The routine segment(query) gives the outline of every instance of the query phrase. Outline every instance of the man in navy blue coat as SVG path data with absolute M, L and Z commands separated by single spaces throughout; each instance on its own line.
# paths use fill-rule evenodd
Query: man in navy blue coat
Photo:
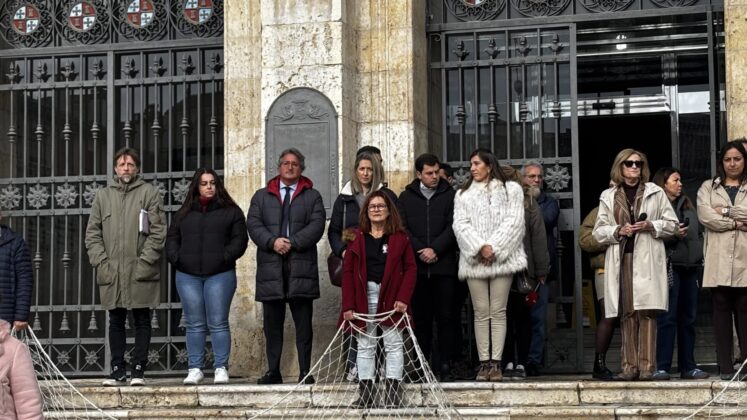
M 2 298 L 0 302 L 0 318 L 6 321 L 18 330 L 24 330 L 28 325 L 33 287 L 33 274 L 29 250 L 23 238 L 7 226 L 0 224 L 0 294 Z
M 558 223 L 559 207 L 557 200 L 542 190 L 544 172 L 541 164 L 529 161 L 523 166 L 522 171 L 524 181 L 530 188 L 541 209 L 545 225 L 548 249 L 550 260 L 550 272 L 546 281 L 554 280 L 557 276 L 556 238 L 555 231 Z M 537 302 L 531 309 L 532 335 L 526 369 L 527 376 L 540 376 L 539 368 L 542 363 L 546 329 L 547 308 L 549 296 L 548 284 L 544 281 L 539 284 L 538 292 L 539 296 Z

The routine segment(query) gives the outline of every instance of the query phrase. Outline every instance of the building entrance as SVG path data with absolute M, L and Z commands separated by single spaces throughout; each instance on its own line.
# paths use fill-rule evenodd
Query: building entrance
M 502 163 L 519 167 L 529 161 L 537 161 L 545 167 L 545 189 L 561 204 L 557 235 L 558 288 L 550 296 L 544 359 L 545 372 L 589 372 L 593 353 L 593 332 L 582 319 L 584 270 L 587 265 L 577 245 L 579 221 L 595 204 L 608 181 L 610 165 L 617 151 L 632 146 L 646 152 L 653 170 L 663 166 L 682 167 L 685 190 L 692 198 L 702 180 L 712 176 L 716 151 L 724 141 L 723 6 L 718 2 L 617 2 L 613 8 L 604 2 L 536 2 L 548 7 L 521 8 L 522 2 L 471 2 L 464 0 L 428 0 L 429 69 L 429 149 L 456 168 L 456 181 L 465 182 L 469 177 L 467 157 L 474 147 L 490 147 Z
M 658 113 L 643 115 L 625 115 L 601 117 L 587 117 L 579 118 L 579 156 L 581 197 L 580 204 L 582 217 L 597 205 L 600 193 L 608 187 L 609 176 L 612 162 L 619 151 L 626 148 L 633 148 L 646 154 L 651 175 L 659 168 L 672 165 L 671 158 L 671 119 L 669 114 Z

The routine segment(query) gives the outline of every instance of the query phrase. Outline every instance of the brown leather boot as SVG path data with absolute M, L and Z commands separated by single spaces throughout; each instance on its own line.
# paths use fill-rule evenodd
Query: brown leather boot
M 501 367 L 501 362 L 499 361 L 495 361 L 491 362 L 491 368 L 489 372 L 489 381 L 492 382 L 498 382 L 502 381 L 503 377 Z
M 491 368 L 491 363 L 486 361 L 487 362 L 481 362 L 480 368 L 475 379 L 477 381 L 489 381 L 489 376 Z

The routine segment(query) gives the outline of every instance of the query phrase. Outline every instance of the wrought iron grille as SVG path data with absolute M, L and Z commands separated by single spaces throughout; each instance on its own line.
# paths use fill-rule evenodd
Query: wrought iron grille
M 571 18 L 592 16 L 599 13 L 620 12 L 645 12 L 650 15 L 659 12 L 668 13 L 682 8 L 697 7 L 721 6 L 724 2 L 720 0 L 428 0 L 429 10 L 428 16 L 432 24 L 450 24 L 462 22 L 476 22 L 523 20 L 532 20 L 557 16 L 562 16 Z
M 108 2 L 90 0 L 64 3 L 36 1 L 3 3 L 0 8 L 0 114 L 0 207 L 4 220 L 25 237 L 32 254 L 35 282 L 31 324 L 60 369 L 72 375 L 101 374 L 107 370 L 109 358 L 106 348 L 106 312 L 100 308 L 94 269 L 89 264 L 84 244 L 85 228 L 95 194 L 111 180 L 113 153 L 127 144 L 141 151 L 141 175 L 159 188 L 169 215 L 180 208 L 193 170 L 199 167 L 213 167 L 223 174 L 223 123 L 222 2 L 209 0 Z M 182 314 L 170 266 L 162 262 L 162 302 L 152 313 L 153 339 L 149 356 L 150 370 L 167 373 L 187 367 Z M 17 10 L 22 7 L 37 9 L 40 27 L 25 39 L 19 28 L 23 26 Z M 77 6 L 80 13 L 94 18 L 90 31 L 82 31 L 71 10 Z M 140 28 L 135 28 L 133 13 L 139 13 Z M 129 30 L 116 23 L 126 18 Z M 141 11 L 126 14 L 137 5 Z
M 570 61 L 571 45 L 568 27 L 540 29 L 434 33 L 430 38 L 431 64 L 431 148 L 441 152 L 443 159 L 458 169 L 454 175 L 459 185 L 469 177 L 467 162 L 468 154 L 477 147 L 489 148 L 505 163 L 519 165 L 532 158 L 553 164 L 546 168 L 548 187 L 562 198 L 571 198 L 570 171 L 571 158 Z

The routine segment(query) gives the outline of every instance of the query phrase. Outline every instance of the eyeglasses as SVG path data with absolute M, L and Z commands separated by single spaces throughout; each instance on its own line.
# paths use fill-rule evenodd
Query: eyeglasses
M 628 168 L 633 168 L 634 166 L 638 168 L 643 168 L 644 164 L 644 161 L 638 160 L 626 160 L 624 161 L 623 162 L 624 166 Z
M 387 209 L 389 207 L 385 204 L 376 204 L 372 205 L 369 205 L 368 208 L 369 211 L 382 211 Z

